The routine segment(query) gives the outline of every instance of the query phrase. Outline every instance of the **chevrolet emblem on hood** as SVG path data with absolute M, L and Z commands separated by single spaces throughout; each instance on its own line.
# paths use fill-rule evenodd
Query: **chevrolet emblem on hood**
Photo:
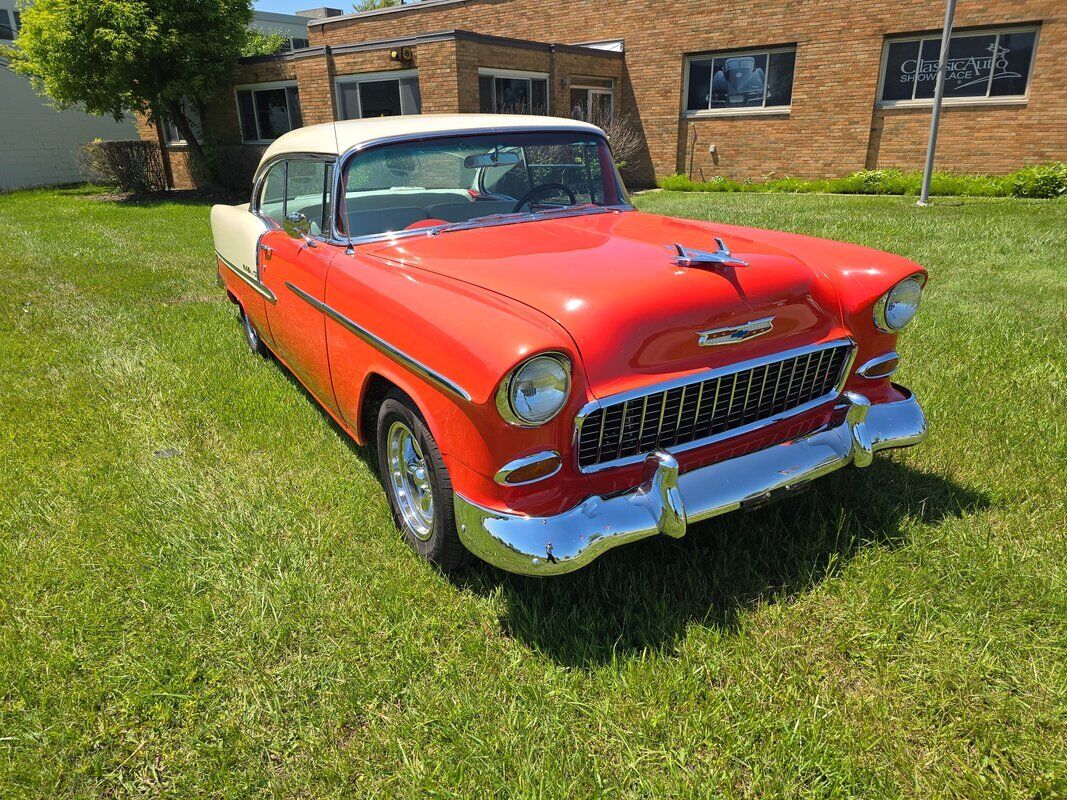
M 740 325 L 730 326 L 696 332 L 699 338 L 698 343 L 702 347 L 734 344 L 763 335 L 772 330 L 774 316 L 751 321 Z

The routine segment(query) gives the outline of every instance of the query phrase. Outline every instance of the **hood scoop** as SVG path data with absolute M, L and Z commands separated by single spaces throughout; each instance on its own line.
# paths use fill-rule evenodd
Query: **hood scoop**
M 749 262 L 733 257 L 731 252 L 720 237 L 714 237 L 718 250 L 711 252 L 686 248 L 677 242 L 674 246 L 676 250 L 675 263 L 682 267 L 693 267 L 700 266 L 745 268 L 749 266 Z

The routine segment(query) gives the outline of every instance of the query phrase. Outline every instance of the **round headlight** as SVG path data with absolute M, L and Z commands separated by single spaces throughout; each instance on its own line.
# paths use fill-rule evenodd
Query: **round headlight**
M 912 276 L 898 283 L 878 301 L 875 307 L 875 322 L 878 328 L 886 332 L 895 332 L 901 330 L 913 319 L 919 308 L 924 282 L 923 276 Z
M 563 355 L 538 355 L 520 364 L 501 385 L 497 398 L 497 405 L 503 417 L 513 424 L 531 426 L 544 424 L 554 417 L 565 405 L 570 387 L 570 363 Z

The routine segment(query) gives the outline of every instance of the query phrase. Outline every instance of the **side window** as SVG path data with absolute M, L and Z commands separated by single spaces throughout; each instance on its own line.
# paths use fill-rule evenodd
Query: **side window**
M 312 235 L 322 235 L 325 226 L 324 221 L 327 217 L 328 196 L 327 165 L 325 161 L 293 160 L 288 163 L 288 175 L 286 191 L 286 214 L 297 212 L 304 215 L 310 221 L 310 231 Z
M 322 161 L 296 159 L 277 163 L 271 167 L 263 184 L 259 200 L 259 213 L 275 222 L 281 228 L 285 215 L 294 212 L 302 213 L 308 218 L 312 235 L 321 235 L 328 225 L 333 164 Z
M 281 228 L 284 215 L 285 195 L 285 180 L 286 162 L 280 161 L 271 167 L 263 184 L 259 201 L 259 213 L 275 222 L 277 226 Z

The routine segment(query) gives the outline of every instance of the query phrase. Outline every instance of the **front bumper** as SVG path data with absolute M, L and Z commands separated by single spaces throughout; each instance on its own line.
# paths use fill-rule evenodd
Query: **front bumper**
M 794 440 L 680 474 L 677 461 L 669 453 L 658 451 L 647 454 L 645 480 L 632 491 L 607 498 L 595 496 L 556 516 L 533 517 L 480 507 L 457 494 L 455 498 L 455 518 L 460 537 L 470 552 L 487 562 L 510 572 L 539 576 L 561 574 L 581 568 L 607 550 L 660 533 L 679 538 L 685 534 L 687 525 L 764 500 L 779 491 L 791 490 L 851 463 L 861 467 L 869 465 L 876 451 L 913 445 L 927 437 L 927 420 L 914 395 L 901 388 L 908 396 L 900 401 L 871 405 L 865 396 L 850 391 L 841 398 L 847 408 L 841 421 Z

